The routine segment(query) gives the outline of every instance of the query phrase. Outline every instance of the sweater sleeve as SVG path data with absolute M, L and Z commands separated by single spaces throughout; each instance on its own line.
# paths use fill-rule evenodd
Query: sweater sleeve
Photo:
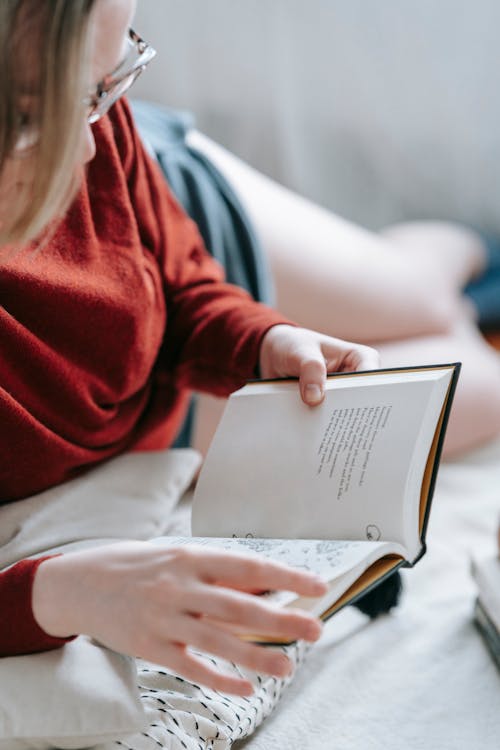
M 75 637 L 65 638 L 56 638 L 47 634 L 40 627 L 33 616 L 32 607 L 32 590 L 34 578 L 39 565 L 54 555 L 49 555 L 35 559 L 23 560 L 0 573 L 0 598 L 2 614 L 0 618 L 0 657 L 32 653 L 50 650 L 60 647 Z
M 159 168 L 145 151 L 134 125 L 127 103 L 120 100 L 114 108 L 113 121 L 117 146 L 126 171 L 130 195 L 134 206 L 143 245 L 157 257 L 162 270 L 167 311 L 167 327 L 161 356 L 167 373 L 175 380 L 176 387 L 208 391 L 217 395 L 227 395 L 256 375 L 261 341 L 266 332 L 274 325 L 291 322 L 273 309 L 255 301 L 244 290 L 225 282 L 223 269 L 207 252 L 195 224 L 183 211 L 171 193 Z

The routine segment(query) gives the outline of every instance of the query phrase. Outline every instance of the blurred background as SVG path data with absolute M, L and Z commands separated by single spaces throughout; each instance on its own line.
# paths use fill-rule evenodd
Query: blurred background
M 428 218 L 456 219 L 500 234 L 500 71 L 499 58 L 500 2 L 494 0 L 304 0 L 140 0 L 135 27 L 160 53 L 133 91 L 135 95 L 194 112 L 198 128 L 270 176 L 345 217 L 374 229 L 401 219 Z

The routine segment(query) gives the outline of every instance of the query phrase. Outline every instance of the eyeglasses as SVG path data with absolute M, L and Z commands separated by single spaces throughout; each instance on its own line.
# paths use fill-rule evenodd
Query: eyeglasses
M 83 103 L 87 109 L 87 121 L 91 124 L 95 123 L 106 114 L 116 101 L 126 93 L 157 53 L 155 49 L 147 43 L 133 30 L 129 29 L 127 39 L 127 51 L 123 62 L 110 74 L 97 84 L 96 88 L 84 98 Z M 24 123 L 22 114 L 18 138 L 14 148 L 14 155 L 21 156 L 36 146 L 39 139 L 39 128 L 28 117 Z
M 106 114 L 111 107 L 133 84 L 150 62 L 157 55 L 156 50 L 143 40 L 139 36 L 134 30 L 129 29 L 127 40 L 128 50 L 124 61 L 108 76 L 98 83 L 95 92 L 91 93 L 83 102 L 89 107 L 87 118 L 89 123 L 93 124 Z

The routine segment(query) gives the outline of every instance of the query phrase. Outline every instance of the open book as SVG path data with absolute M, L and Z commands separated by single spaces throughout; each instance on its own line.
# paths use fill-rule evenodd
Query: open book
M 460 367 L 459 363 L 329 375 L 322 405 L 310 408 L 301 402 L 296 380 L 259 381 L 248 384 L 230 397 L 196 485 L 191 529 L 198 542 L 256 552 L 318 573 L 331 583 L 328 594 L 320 599 L 301 599 L 289 592 L 272 592 L 269 596 L 285 606 L 305 608 L 325 619 L 366 592 L 401 565 L 413 565 L 424 553 L 426 528 L 444 434 Z

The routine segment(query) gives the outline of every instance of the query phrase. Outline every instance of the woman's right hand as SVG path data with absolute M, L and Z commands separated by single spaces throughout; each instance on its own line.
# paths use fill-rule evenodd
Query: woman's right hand
M 224 692 L 247 695 L 252 693 L 252 684 L 245 679 L 224 674 L 212 668 L 189 651 L 189 646 L 227 659 L 256 671 L 284 677 L 291 670 L 290 662 L 283 653 L 241 640 L 235 632 L 257 633 L 285 640 L 316 640 L 322 631 L 320 622 L 303 611 L 279 609 L 251 593 L 260 590 L 291 590 L 302 596 L 320 596 L 326 592 L 326 584 L 310 574 L 258 557 L 193 545 L 162 548 L 148 543 L 130 541 L 66 554 L 46 560 L 38 566 L 33 586 L 32 603 L 34 617 L 42 629 L 52 636 L 65 637 L 76 634 L 86 634 L 115 650 L 169 667 L 187 678 Z

